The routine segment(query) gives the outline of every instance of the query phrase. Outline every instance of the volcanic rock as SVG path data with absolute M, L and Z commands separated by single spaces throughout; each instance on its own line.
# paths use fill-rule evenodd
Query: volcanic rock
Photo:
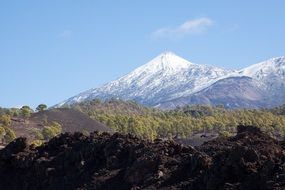
M 285 188 L 285 153 L 283 143 L 279 142 L 252 126 L 238 126 L 238 132 L 236 136 L 227 138 L 219 138 L 205 143 L 198 147 L 184 146 L 169 140 L 165 141 L 157 139 L 153 142 L 140 139 L 131 135 L 101 133 L 95 132 L 88 136 L 78 133 L 66 133 L 52 139 L 41 147 L 28 146 L 23 138 L 17 139 L 0 151 L 0 188 L 6 190 L 22 189 L 26 190 L 69 189 L 67 190 L 116 189 L 180 189 L 213 190 L 228 189 L 226 190 L 269 189 L 281 190 Z

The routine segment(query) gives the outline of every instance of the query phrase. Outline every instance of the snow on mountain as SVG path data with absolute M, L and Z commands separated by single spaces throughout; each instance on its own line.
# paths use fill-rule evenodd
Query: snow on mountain
M 264 86 L 258 81 L 250 77 L 242 76 L 237 76 L 235 77 L 229 77 L 219 80 L 213 84 L 206 88 L 198 92 L 185 97 L 180 97 L 169 101 L 163 102 L 156 106 L 157 108 L 166 109 L 174 109 L 179 106 L 180 107 L 187 105 L 198 105 L 196 104 L 205 105 L 223 105 L 227 108 L 253 108 L 266 107 L 270 106 L 270 101 L 264 101 L 267 97 L 265 96 L 266 92 Z
M 181 97 L 168 101 L 162 102 L 156 106 L 163 109 L 172 109 L 178 106 L 193 104 L 206 104 L 217 105 L 221 104 L 229 108 L 251 108 L 270 107 L 284 104 L 285 100 L 285 57 L 280 57 L 274 58 L 268 60 L 248 67 L 243 69 L 238 72 L 233 72 L 230 76 L 220 80 L 200 91 L 187 96 Z
M 266 61 L 256 64 L 253 65 L 241 70 L 239 73 L 242 75 L 251 77 L 257 80 L 261 81 L 265 83 L 270 83 L 274 84 L 281 83 L 285 84 L 285 56 L 281 57 L 279 57 L 270 59 Z
M 96 98 L 103 99 L 117 98 L 125 100 L 134 100 L 144 105 L 166 108 L 168 106 L 173 108 L 176 106 L 182 106 L 186 104 L 223 104 L 228 107 L 254 107 L 276 105 L 285 102 L 285 57 L 281 57 L 275 58 L 250 66 L 239 71 L 233 71 L 211 66 L 194 64 L 170 52 L 164 52 L 146 64 L 136 69 L 130 73 L 118 79 L 108 83 L 100 87 L 88 90 L 61 103 L 55 106 L 59 107 L 81 102 L 87 100 L 91 100 Z
M 152 106 L 157 104 L 160 102 L 187 95 L 197 92 L 207 87 L 217 81 L 233 73 L 234 72 L 211 66 L 194 64 L 170 52 L 164 52 L 146 64 L 136 69 L 132 72 L 116 80 L 106 84 L 101 87 L 89 90 L 71 98 L 59 104 L 58 106 L 67 105 L 97 98 L 103 99 L 118 98 L 126 100 L 131 99 L 135 100 L 143 104 Z
M 284 98 L 285 100 L 285 56 L 274 58 L 273 58 L 263 62 L 256 64 L 253 65 L 241 70 L 239 73 L 242 75 L 251 77 L 256 80 L 260 82 L 262 84 L 266 85 L 267 94 L 272 97 L 274 101 L 283 101 Z
M 248 67 L 240 71 L 240 73 L 246 76 L 252 77 L 254 79 L 258 81 L 262 84 L 266 85 L 266 96 L 268 96 L 267 102 L 270 102 L 270 105 L 275 106 L 275 105 L 284 104 L 285 100 L 285 56 L 274 58 L 268 60 Z

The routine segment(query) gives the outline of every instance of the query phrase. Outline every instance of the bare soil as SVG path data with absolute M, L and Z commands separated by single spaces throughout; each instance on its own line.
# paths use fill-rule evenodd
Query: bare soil
M 15 132 L 17 137 L 27 137 L 29 141 L 33 141 L 33 137 L 32 133 L 34 129 L 43 129 L 44 126 L 50 124 L 54 122 L 60 123 L 64 132 L 81 132 L 85 131 L 90 132 L 96 131 L 113 133 L 112 129 L 92 119 L 83 113 L 74 109 L 60 108 L 57 109 L 48 110 L 40 112 L 33 113 L 30 118 L 26 119 L 20 118 L 13 118 L 11 127 Z

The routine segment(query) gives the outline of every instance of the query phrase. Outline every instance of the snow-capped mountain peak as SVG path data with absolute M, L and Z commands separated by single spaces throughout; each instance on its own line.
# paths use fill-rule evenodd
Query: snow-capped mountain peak
M 285 57 L 274 58 L 248 67 L 239 71 L 227 70 L 213 66 L 194 64 L 184 59 L 171 52 L 164 52 L 155 58 L 126 75 L 116 80 L 110 82 L 100 87 L 88 90 L 61 103 L 55 107 L 59 107 L 97 98 L 102 99 L 118 98 L 125 100 L 134 100 L 144 105 L 153 106 L 161 105 L 167 102 L 180 102 L 181 104 L 194 102 L 195 103 L 222 103 L 220 98 L 227 97 L 223 102 L 233 101 L 231 105 L 239 106 L 239 105 L 256 105 L 263 101 L 267 101 L 266 105 L 275 105 L 279 102 L 284 100 L 285 88 Z M 269 97 L 275 97 L 273 102 Z M 211 91 L 215 94 L 206 94 Z M 178 104 L 170 103 L 175 106 Z M 263 95 L 266 91 L 267 95 Z M 231 88 L 231 91 L 226 90 Z M 260 97 L 260 100 L 255 100 Z M 212 98 L 207 99 L 208 96 Z M 239 104 L 236 102 L 243 102 Z
M 163 70 L 176 71 L 182 70 L 183 69 L 187 69 L 192 63 L 178 56 L 172 52 L 167 51 L 162 53 L 144 65 L 143 65 L 135 70 L 138 73 L 143 71 L 155 72 Z
M 285 77 L 285 56 L 281 56 L 281 57 L 272 58 L 263 62 L 258 63 L 250 66 L 240 71 L 241 74 L 247 76 L 260 80 L 268 79 L 273 77 L 276 76 L 280 77 L 281 76 Z
M 228 71 L 223 69 L 211 66 L 194 64 L 182 58 L 171 52 L 164 52 L 147 63 L 143 65 L 126 75 L 116 80 L 110 82 L 100 87 L 89 90 L 71 98 L 58 105 L 67 105 L 97 98 L 103 99 L 116 98 L 124 99 L 125 100 L 132 99 L 147 105 L 155 105 L 162 101 L 168 100 L 182 96 L 185 96 L 203 89 L 231 73 L 233 71 Z

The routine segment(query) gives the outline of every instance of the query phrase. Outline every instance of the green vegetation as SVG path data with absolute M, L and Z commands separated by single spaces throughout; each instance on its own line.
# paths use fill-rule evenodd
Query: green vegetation
M 5 126 L 7 127 L 11 125 L 11 119 L 10 115 L 4 114 L 5 115 L 1 115 L 0 118 L 0 123 Z
M 6 127 L 0 126 L 0 144 L 4 144 L 12 142 L 16 137 L 15 132 L 11 129 Z
M 42 133 L 44 140 L 48 140 L 58 135 L 62 132 L 62 128 L 60 124 L 56 122 L 51 122 L 53 123 L 49 126 L 45 126 L 42 131 Z
M 74 108 L 79 110 L 89 115 L 90 117 L 99 121 L 114 129 L 115 131 L 123 133 L 133 133 L 140 137 L 145 138 L 153 139 L 158 137 L 163 138 L 181 137 L 184 138 L 196 133 L 213 131 L 225 136 L 227 136 L 235 132 L 235 129 L 238 124 L 250 125 L 254 125 L 261 128 L 264 131 L 276 136 L 285 136 L 285 115 L 279 114 L 271 110 L 250 110 L 246 109 L 230 110 L 225 109 L 223 106 L 217 106 L 213 107 L 209 106 L 188 106 L 169 111 L 163 111 L 144 107 L 139 105 L 132 101 L 125 102 L 120 100 L 115 100 L 105 101 L 105 102 L 96 100 L 76 105 Z M 278 113 L 282 113 L 280 110 Z
M 34 111 L 28 106 L 24 106 L 20 109 L 21 113 L 21 116 L 27 119 L 28 118 L 32 115 L 30 114 Z
M 32 140 L 30 144 L 33 145 L 37 146 L 41 146 L 44 142 L 43 140 L 33 140 L 33 142 Z
M 39 140 L 44 140 L 44 136 L 41 130 L 39 129 L 33 129 L 33 132 L 32 130 L 31 135 L 35 136 L 34 137 L 34 139 Z
M 4 137 L 6 133 L 5 128 L 0 126 L 0 144 L 3 144 L 4 142 Z
M 12 142 L 16 137 L 16 136 L 15 132 L 11 129 L 7 127 L 1 127 L 0 125 L 0 143 L 4 144 Z
M 35 112 L 28 106 L 24 106 L 20 109 L 14 108 L 6 109 L 8 108 L 0 108 L 0 144 L 6 144 L 10 142 L 16 138 L 15 131 L 14 133 L 13 127 L 12 120 L 16 122 L 21 122 L 25 121 L 25 125 L 27 125 L 31 116 L 31 114 Z M 42 129 L 32 128 L 29 129 L 31 130 L 30 134 L 33 140 L 31 143 L 37 145 L 37 146 L 41 144 L 46 140 L 48 140 L 53 137 L 61 133 L 62 132 L 62 128 L 60 124 L 56 122 L 48 123 L 47 118 L 44 118 L 43 125 L 46 126 Z M 48 107 L 44 104 L 40 104 L 36 109 L 38 112 L 43 111 Z
M 10 116 L 11 117 L 16 117 L 20 115 L 20 110 L 17 108 L 8 108 L 10 109 L 6 108 L 0 108 L 0 116 L 4 115 L 5 114 Z
M 51 124 L 45 126 L 42 130 L 40 129 L 34 128 L 30 134 L 31 135 L 32 135 L 34 140 L 30 143 L 35 145 L 37 146 L 40 146 L 43 142 L 52 138 L 58 135 L 62 132 L 62 128 L 60 124 L 56 122 L 52 122 Z
M 11 116 L 7 114 L 9 112 L 6 112 L 2 115 L 0 115 L 0 143 L 2 144 L 6 143 L 10 143 L 12 141 L 16 138 L 15 132 L 10 128 L 9 128 L 12 122 L 11 120 Z
M 260 128 L 264 131 L 276 137 L 285 137 L 285 105 L 270 109 L 253 110 L 245 109 L 228 110 L 221 106 L 188 106 L 168 111 L 159 110 L 142 106 L 133 101 L 124 101 L 113 99 L 106 101 L 102 101 L 97 99 L 95 100 L 75 105 L 71 108 L 81 111 L 90 117 L 112 128 L 116 131 L 124 134 L 131 133 L 143 138 L 153 139 L 158 138 L 174 138 L 172 137 L 184 138 L 197 133 L 210 132 L 214 132 L 224 136 L 229 136 L 235 133 L 237 124 L 250 125 L 254 125 Z M 29 118 L 33 110 L 27 106 L 24 106 L 20 109 L 8 109 L 0 108 L 0 143 L 9 142 L 16 137 L 11 127 L 12 119 Z M 55 122 L 49 124 L 46 117 L 43 119 L 43 129 L 34 129 L 31 134 L 36 140 L 34 144 L 41 144 L 42 141 L 48 140 L 61 133 L 62 129 L 61 125 Z M 45 106 L 38 105 L 37 111 L 45 110 Z M 81 131 L 88 136 L 88 131 Z
M 6 143 L 10 143 L 11 142 L 16 138 L 16 134 L 15 133 L 12 129 L 8 128 L 5 128 L 6 134 L 4 137 L 4 138 L 6 142 Z
M 46 110 L 47 109 L 47 105 L 45 104 L 41 104 L 37 106 L 36 111 L 40 112 Z

